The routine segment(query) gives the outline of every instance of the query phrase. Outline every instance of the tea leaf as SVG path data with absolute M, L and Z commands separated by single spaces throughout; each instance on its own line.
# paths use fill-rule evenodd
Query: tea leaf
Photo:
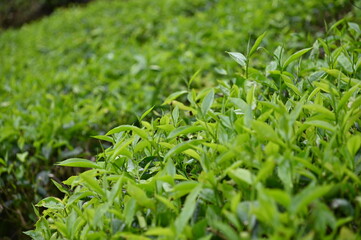
M 250 57 L 256 52 L 263 39 L 266 35 L 267 32 L 265 32 L 259 36 L 256 40 L 250 51 L 248 55 Z
M 92 168 L 100 168 L 100 166 L 96 163 L 92 161 L 86 159 L 76 158 L 72 158 L 65 160 L 61 162 L 58 162 L 57 165 L 62 166 L 75 167 Z
M 183 126 L 176 129 L 175 129 L 169 133 L 168 138 L 173 138 L 181 135 L 185 135 L 187 134 L 196 132 L 204 130 L 204 127 L 200 126 Z
M 246 60 L 247 60 L 245 56 L 241 53 L 237 52 L 227 52 L 232 58 L 235 61 L 241 66 L 244 67 L 246 66 Z
M 308 48 L 300 50 L 293 54 L 288 58 L 287 59 L 283 64 L 283 68 L 286 68 L 288 65 L 302 56 L 306 53 L 310 51 L 313 48 Z
M 63 203 L 59 198 L 51 197 L 47 197 L 36 204 L 35 206 L 40 207 L 44 207 L 49 209 L 60 210 L 64 209 L 65 205 Z
M 203 100 L 201 106 L 201 110 L 203 115 L 206 115 L 209 110 L 211 107 L 213 103 L 214 99 L 214 91 L 212 88 Z
M 176 227 L 176 232 L 178 236 L 182 233 L 187 223 L 193 214 L 196 207 L 196 200 L 202 188 L 202 184 L 198 184 L 187 197 L 185 201 L 184 205 L 178 217 L 175 219 L 174 224 Z
M 123 125 L 115 128 L 114 128 L 108 132 L 107 131 L 106 135 L 110 135 L 121 132 L 126 131 L 132 131 L 136 133 L 138 135 L 144 139 L 147 139 L 148 137 L 147 132 L 137 127 L 129 125 Z

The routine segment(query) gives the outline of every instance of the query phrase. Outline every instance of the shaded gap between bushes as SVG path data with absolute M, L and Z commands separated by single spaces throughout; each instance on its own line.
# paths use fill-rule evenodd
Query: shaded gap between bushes
M 75 5 L 77 6 L 84 5 L 92 1 L 93 0 L 32 0 L 28 0 L 17 2 L 14 1 L 0 0 L 0 29 L 18 28 L 27 23 L 40 19 L 53 13 L 56 8 L 63 7 L 67 7 Z

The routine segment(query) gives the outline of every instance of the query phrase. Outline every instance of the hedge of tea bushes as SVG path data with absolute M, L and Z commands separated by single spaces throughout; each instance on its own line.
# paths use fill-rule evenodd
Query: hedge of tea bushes
M 330 28 L 327 38 L 317 39 L 311 47 L 300 49 L 285 49 L 284 45 L 266 51 L 261 42 L 269 37 L 264 33 L 244 52 L 227 52 L 239 66 L 226 72 L 226 77 L 213 87 L 200 89 L 191 88 L 196 76 L 188 82 L 188 90 L 172 92 L 163 102 L 167 109 L 160 112 L 152 107 L 139 116 L 139 126 L 129 124 L 121 125 L 96 138 L 111 144 L 109 148 L 98 154 L 95 161 L 79 158 L 72 158 L 56 163 L 64 167 L 81 167 L 87 170 L 60 183 L 53 182 L 63 194 L 62 198 L 48 197 L 37 203 L 35 209 L 39 218 L 34 229 L 25 233 L 35 239 L 262 239 L 358 239 L 360 235 L 361 181 L 361 95 L 360 24 L 341 20 Z M 272 60 L 264 63 L 264 67 L 255 67 L 252 63 L 259 54 L 272 54 Z
M 325 12 L 325 19 L 331 21 L 342 13 L 347 19 L 357 19 L 358 10 L 346 1 L 315 1 L 311 0 L 288 2 L 294 7 L 290 10 L 284 1 L 264 1 L 257 3 L 246 1 L 164 1 L 97 1 L 84 8 L 60 9 L 48 18 L 24 26 L 17 30 L 2 31 L 0 37 L 0 71 L 1 75 L 0 94 L 0 199 L 2 221 L 0 235 L 11 235 L 17 231 L 7 226 L 14 226 L 18 229 L 31 227 L 36 218 L 30 203 L 35 203 L 47 196 L 57 194 L 50 179 L 65 180 L 68 176 L 78 173 L 79 169 L 72 170 L 52 166 L 55 162 L 74 157 L 93 159 L 96 154 L 104 151 L 98 141 L 89 136 L 100 135 L 120 124 L 140 124 L 137 118 L 153 105 L 160 114 L 163 107 L 158 107 L 167 95 L 177 91 L 188 90 L 189 81 L 198 72 L 192 84 L 192 88 L 199 89 L 215 86 L 217 80 L 229 78 L 228 73 L 233 71 L 237 64 L 228 57 L 226 51 L 246 51 L 248 43 L 267 30 L 268 37 L 264 39 L 263 46 L 272 49 L 284 41 L 291 48 L 303 48 L 306 44 L 312 45 L 316 37 L 323 34 L 323 24 L 316 21 Z M 252 66 L 263 68 L 270 55 L 261 54 L 251 60 Z

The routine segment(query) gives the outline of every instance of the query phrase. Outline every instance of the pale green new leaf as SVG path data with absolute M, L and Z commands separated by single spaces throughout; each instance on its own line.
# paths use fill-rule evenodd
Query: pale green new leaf
M 285 68 L 291 63 L 299 58 L 303 55 L 308 52 L 313 48 L 311 47 L 312 48 L 308 48 L 300 50 L 293 54 L 288 58 L 287 59 L 284 63 L 283 66 L 283 68 Z
M 248 55 L 250 57 L 256 52 L 263 39 L 266 35 L 267 32 L 265 32 L 259 36 L 256 40 L 250 51 Z
M 126 131 L 132 131 L 141 137 L 145 139 L 149 138 L 148 137 L 148 134 L 143 130 L 135 126 L 129 125 L 124 125 L 114 128 L 108 132 L 107 133 L 106 135 L 110 135 L 121 132 Z
M 227 52 L 232 58 L 235 61 L 241 66 L 244 67 L 246 66 L 246 60 L 247 60 L 245 56 L 241 53 L 237 52 Z
M 168 138 L 170 139 L 181 135 L 185 135 L 191 133 L 197 132 L 205 129 L 201 126 L 182 126 L 180 127 L 175 129 L 169 133 Z
M 71 167 L 75 167 L 92 168 L 100 168 L 100 166 L 96 163 L 92 161 L 86 159 L 76 158 L 72 158 L 65 160 L 61 162 L 56 163 L 56 165 Z
M 211 89 L 207 95 L 205 97 L 202 102 L 201 106 L 201 110 L 203 115 L 207 114 L 207 113 L 210 109 L 213 103 L 214 99 L 214 89 Z
M 64 209 L 65 206 L 61 199 L 54 197 L 49 197 L 45 198 L 36 204 L 35 206 L 40 207 L 44 207 L 49 209 L 60 210 Z

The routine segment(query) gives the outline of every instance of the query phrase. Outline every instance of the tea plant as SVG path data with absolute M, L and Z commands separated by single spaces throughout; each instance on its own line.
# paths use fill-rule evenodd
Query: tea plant
M 226 79 L 234 66 L 224 51 L 233 51 L 247 45 L 248 39 L 255 40 L 256 36 L 267 30 L 268 36 L 263 45 L 272 48 L 280 41 L 289 42 L 289 46 L 298 48 L 308 42 L 314 42 L 309 34 L 322 29 L 323 23 L 318 24 L 315 18 L 332 19 L 340 12 L 347 17 L 359 16 L 359 11 L 352 11 L 349 1 L 341 0 L 335 1 L 331 0 L 277 1 L 211 1 L 201 0 L 193 1 L 159 0 L 105 1 L 95 1 L 86 8 L 60 9 L 49 18 L 24 26 L 18 30 L 0 31 L 0 133 L 0 235 L 15 233 L 12 227 L 28 228 L 36 218 L 30 205 L 49 195 L 56 194 L 49 183 L 51 178 L 64 179 L 78 171 L 53 167 L 53 163 L 71 157 L 89 158 L 102 151 L 95 140 L 88 140 L 88 136 L 104 134 L 104 131 L 120 124 L 136 122 L 136 117 L 151 106 L 160 104 L 164 97 L 174 91 L 186 90 L 190 85 L 188 81 L 195 72 L 202 69 L 192 82 L 195 89 L 214 86 L 217 79 Z M 261 55 L 249 62 L 254 67 L 262 68 L 269 56 Z M 249 67 L 247 71 L 252 76 L 253 69 Z M 219 68 L 219 62 L 225 63 Z M 294 6 L 290 12 L 289 5 Z
M 241 67 L 237 70 L 228 72 L 226 80 L 220 80 L 216 87 L 199 90 L 192 89 L 175 92 L 165 99 L 162 113 L 151 108 L 139 118 L 140 126 L 124 125 L 114 128 L 106 134 L 94 137 L 113 145 L 97 156 L 96 161 L 74 158 L 59 162 L 59 166 L 90 168 L 77 176 L 72 176 L 61 184 L 54 181 L 59 190 L 64 193 L 64 198 L 48 197 L 36 204 L 39 218 L 36 229 L 25 233 L 35 239 L 280 239 L 357 239 L 361 233 L 361 194 L 360 190 L 361 156 L 361 101 L 360 88 L 361 84 L 360 29 L 357 23 L 342 20 L 331 27 L 327 38 L 317 40 L 311 48 L 289 51 L 280 46 L 273 53 L 268 52 L 274 59 L 262 68 L 252 66 L 254 53 L 267 50 L 259 46 L 266 35 L 261 35 L 245 54 L 234 52 L 228 53 Z M 148 121 L 151 112 L 155 117 Z M 192 86 L 192 79 L 187 85 Z

